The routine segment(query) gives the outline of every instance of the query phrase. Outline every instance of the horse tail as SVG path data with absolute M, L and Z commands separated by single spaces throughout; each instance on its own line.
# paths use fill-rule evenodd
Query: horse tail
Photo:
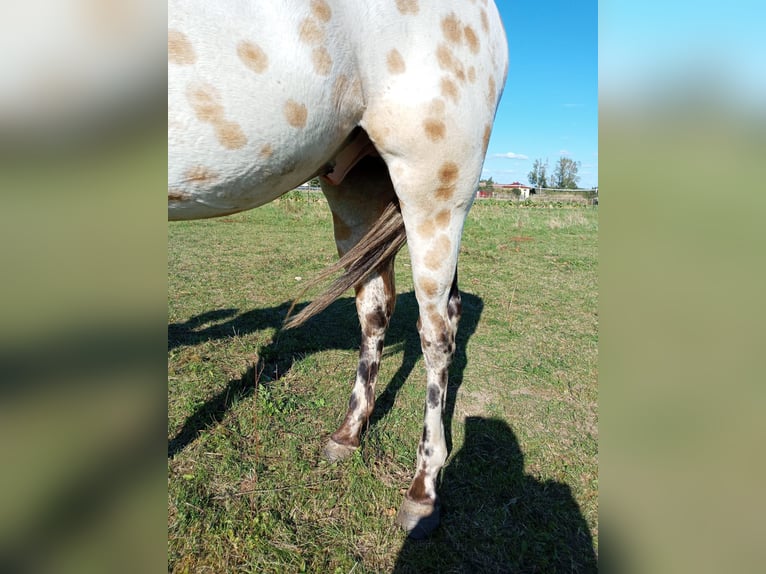
M 372 271 L 379 268 L 395 256 L 406 242 L 406 234 L 400 208 L 397 202 L 391 201 L 369 230 L 356 245 L 352 248 L 335 263 L 329 266 L 308 282 L 298 297 L 302 297 L 308 290 L 340 271 L 345 270 L 324 292 L 294 316 L 292 312 L 297 302 L 297 297 L 288 311 L 283 328 L 288 329 L 299 326 L 315 315 L 324 310 L 347 290 L 362 283 Z

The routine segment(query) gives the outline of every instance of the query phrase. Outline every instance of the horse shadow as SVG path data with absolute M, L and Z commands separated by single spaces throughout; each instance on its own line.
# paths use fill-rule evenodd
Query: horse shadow
M 353 297 L 338 299 L 322 312 L 299 327 L 278 334 L 272 343 L 259 350 L 259 362 L 250 366 L 239 378 L 231 379 L 222 390 L 197 407 L 168 442 L 168 458 L 172 458 L 192 442 L 202 433 L 220 423 L 233 403 L 253 394 L 258 385 L 273 383 L 289 371 L 294 361 L 312 353 L 335 349 L 358 351 L 361 341 L 361 333 Z M 168 324 L 168 351 L 209 341 L 229 338 L 232 334 L 245 335 L 267 328 L 280 329 L 292 302 L 286 302 L 276 306 L 239 313 L 237 309 L 230 308 L 211 311 L 195 316 L 182 323 Z M 386 335 L 383 361 L 387 360 L 387 355 L 403 350 L 402 364 L 376 399 L 375 408 L 369 422 L 370 428 L 389 413 L 394 404 L 397 393 L 411 374 L 421 352 L 421 343 L 416 327 L 418 307 L 414 292 L 398 294 L 395 310 Z M 451 446 L 451 423 L 457 391 L 462 383 L 464 370 L 467 364 L 466 347 L 468 341 L 475 331 L 483 309 L 483 300 L 473 294 L 461 292 L 463 310 L 456 339 L 456 349 L 451 366 L 444 415 L 444 424 L 449 450 Z M 296 313 L 306 304 L 296 305 Z
M 393 572 L 399 574 L 411 572 L 582 572 L 598 572 L 598 562 L 589 528 L 568 486 L 554 481 L 541 481 L 524 473 L 524 460 L 517 438 L 507 423 L 499 419 L 467 417 L 465 421 L 465 442 L 443 471 L 439 492 L 442 504 L 441 524 L 428 540 L 417 541 L 407 538 L 400 552 Z

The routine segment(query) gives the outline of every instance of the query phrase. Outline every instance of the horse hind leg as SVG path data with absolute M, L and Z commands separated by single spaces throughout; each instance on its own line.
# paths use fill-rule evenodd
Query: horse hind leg
M 460 296 L 457 286 L 457 262 L 463 226 L 481 168 L 481 156 L 451 158 L 448 151 L 425 158 L 416 154 L 390 158 L 389 165 L 402 212 L 412 265 L 413 281 L 419 308 L 418 327 L 426 371 L 426 395 L 423 432 L 419 443 L 414 477 L 397 516 L 397 522 L 414 538 L 424 538 L 439 524 L 440 507 L 436 489 L 439 474 L 448 456 L 445 433 L 442 419 L 446 398 L 449 368 L 455 349 L 455 337 L 461 310 Z
M 375 391 L 385 335 L 395 305 L 394 256 L 391 256 L 367 276 L 362 283 L 355 286 L 357 312 L 362 332 L 358 366 L 345 418 L 339 428 L 332 434 L 325 447 L 324 454 L 331 461 L 339 460 L 350 456 L 360 444 L 360 434 L 374 407 Z M 384 210 L 395 198 L 392 185 L 385 165 L 380 158 L 369 158 L 364 160 L 337 186 L 323 179 L 322 187 L 333 214 L 334 233 L 339 255 L 343 255 L 356 244 L 372 226 Z

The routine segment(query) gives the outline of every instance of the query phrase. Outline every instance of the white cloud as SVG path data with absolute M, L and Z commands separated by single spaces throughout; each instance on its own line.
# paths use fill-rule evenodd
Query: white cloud
M 523 154 L 519 154 L 512 152 L 506 152 L 508 153 L 496 154 L 491 157 L 511 159 L 524 160 L 529 160 L 528 156 Z
M 559 154 L 563 156 L 571 156 L 571 154 L 568 150 L 564 149 L 563 149 L 559 151 Z

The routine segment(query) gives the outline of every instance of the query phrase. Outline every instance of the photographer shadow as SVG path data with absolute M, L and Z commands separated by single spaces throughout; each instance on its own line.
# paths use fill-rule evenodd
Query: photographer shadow
M 524 473 L 524 460 L 518 441 L 509 425 L 502 420 L 468 416 L 465 421 L 465 442 L 444 470 L 439 488 L 442 505 L 441 524 L 427 541 L 414 541 L 407 538 L 400 552 L 394 569 L 394 573 L 421 572 L 597 572 L 597 559 L 588 525 L 567 484 L 551 481 L 541 481 Z

